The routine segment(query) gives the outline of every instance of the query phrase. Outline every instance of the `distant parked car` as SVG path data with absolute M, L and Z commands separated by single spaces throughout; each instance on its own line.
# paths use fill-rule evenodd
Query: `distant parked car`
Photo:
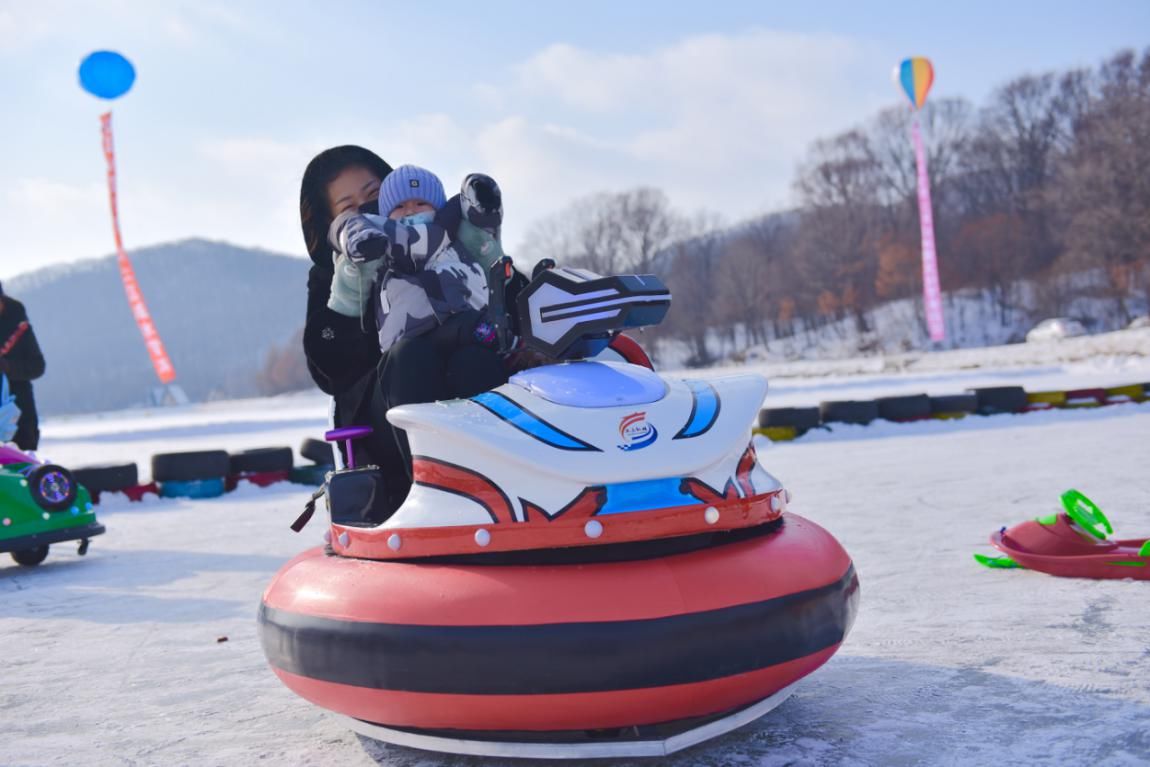
M 1127 329 L 1135 329 L 1150 328 L 1150 315 L 1141 315 L 1143 316 L 1136 317 L 1128 324 Z
M 1076 320 L 1068 318 L 1050 318 L 1042 321 L 1026 334 L 1026 342 L 1044 342 L 1055 341 L 1067 338 L 1087 335 L 1087 331 L 1081 323 Z

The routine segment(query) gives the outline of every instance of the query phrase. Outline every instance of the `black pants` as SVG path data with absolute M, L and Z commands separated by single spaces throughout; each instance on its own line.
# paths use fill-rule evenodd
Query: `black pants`
M 16 404 L 21 411 L 13 441 L 22 451 L 37 450 L 40 436 L 38 425 L 38 417 L 34 400 L 30 391 L 25 396 L 16 395 Z
M 377 370 L 378 385 L 372 394 L 368 416 L 374 432 L 366 441 L 371 457 L 381 467 L 392 508 L 397 508 L 407 496 L 412 482 L 410 450 L 405 432 L 392 426 L 386 419 L 386 410 L 401 405 L 470 397 L 506 383 L 508 376 L 503 360 L 491 346 L 478 342 L 472 333 L 479 318 L 478 311 L 453 315 L 442 325 L 422 335 L 401 340 L 384 354 Z

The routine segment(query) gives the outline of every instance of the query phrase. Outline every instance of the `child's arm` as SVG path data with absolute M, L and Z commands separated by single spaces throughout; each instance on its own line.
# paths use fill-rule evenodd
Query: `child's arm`
M 413 274 L 423 269 L 428 262 L 450 245 L 449 237 L 443 227 L 435 223 L 411 225 L 369 214 L 349 213 L 341 216 L 333 222 L 329 236 L 332 245 L 354 262 L 362 262 L 382 259 L 387 267 L 400 273 Z

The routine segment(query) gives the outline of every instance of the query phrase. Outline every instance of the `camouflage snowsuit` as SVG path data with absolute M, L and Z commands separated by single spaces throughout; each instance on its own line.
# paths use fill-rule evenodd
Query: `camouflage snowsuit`
M 378 298 L 375 308 L 380 349 L 385 352 L 401 339 L 419 335 L 443 323 L 449 316 L 463 311 L 484 309 L 488 301 L 488 285 L 485 269 L 462 247 L 452 243 L 446 231 L 436 223 L 408 225 L 366 213 L 368 219 L 386 234 L 387 246 L 383 257 L 384 263 L 377 278 Z

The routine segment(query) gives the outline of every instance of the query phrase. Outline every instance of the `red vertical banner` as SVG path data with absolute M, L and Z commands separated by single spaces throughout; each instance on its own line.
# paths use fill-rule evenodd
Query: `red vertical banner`
M 142 335 L 156 374 L 161 383 L 166 385 L 175 380 L 176 373 L 154 324 L 137 281 L 133 267 L 123 246 L 118 217 L 115 164 L 111 112 L 101 115 L 103 148 L 107 164 L 107 176 L 114 237 L 120 274 L 130 309 Z

